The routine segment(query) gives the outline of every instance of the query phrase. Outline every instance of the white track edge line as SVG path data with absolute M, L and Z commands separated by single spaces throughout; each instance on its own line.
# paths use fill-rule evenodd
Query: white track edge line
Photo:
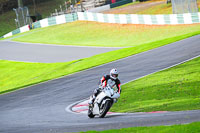
M 12 60 L 8 59 L 0 59 L 1 60 L 8 61 L 19 62 L 24 63 L 22 62 L 27 63 L 45 63 L 43 62 L 37 62 L 25 61 Z M 56 62 L 59 63 L 61 62 Z
M 108 49 L 116 49 L 129 48 L 127 47 L 105 47 L 99 46 L 101 47 L 95 46 L 84 46 L 72 45 L 68 45 L 56 44 L 52 44 L 38 43 L 24 42 L 17 41 L 7 40 L 3 41 L 5 40 L 2 41 L 5 42 L 9 42 L 16 43 L 20 45 L 20 43 L 23 44 L 30 44 L 35 45 L 48 46 L 63 47 L 76 47 L 80 48 L 78 47 L 83 48 L 100 48 L 105 49 L 103 48 Z M 129 47 L 131 47 L 130 45 Z

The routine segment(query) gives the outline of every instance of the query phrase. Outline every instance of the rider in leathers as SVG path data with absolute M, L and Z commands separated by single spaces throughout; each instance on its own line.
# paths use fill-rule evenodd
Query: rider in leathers
M 111 87 L 117 86 L 115 87 L 117 87 L 117 91 L 120 95 L 121 91 L 120 84 L 120 80 L 118 78 L 118 71 L 116 69 L 112 69 L 110 72 L 110 75 L 106 75 L 102 77 L 100 83 L 99 88 L 98 88 L 94 90 L 94 94 L 93 94 L 91 99 L 90 97 L 89 104 L 93 104 L 94 101 L 97 96 L 101 91 L 103 88 L 107 86 L 108 83 Z

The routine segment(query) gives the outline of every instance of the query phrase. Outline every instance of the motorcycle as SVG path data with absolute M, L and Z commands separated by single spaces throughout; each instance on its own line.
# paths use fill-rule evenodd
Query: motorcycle
M 108 86 L 105 87 L 99 94 L 96 98 L 93 104 L 89 104 L 88 115 L 89 118 L 94 118 L 96 115 L 100 117 L 101 118 L 105 117 L 105 116 L 114 103 L 115 103 L 120 96 L 120 94 L 114 91 L 114 89 L 108 85 Z

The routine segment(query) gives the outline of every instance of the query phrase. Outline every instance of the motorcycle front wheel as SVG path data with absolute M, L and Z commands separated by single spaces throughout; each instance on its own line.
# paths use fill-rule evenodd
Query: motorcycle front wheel
M 100 109 L 100 113 L 99 116 L 100 118 L 104 118 L 106 114 L 109 110 L 112 104 L 110 100 L 106 101 L 106 102 L 102 109 Z
M 88 113 L 88 117 L 90 118 L 94 118 L 95 116 L 92 112 L 92 108 L 93 107 L 89 106 Z

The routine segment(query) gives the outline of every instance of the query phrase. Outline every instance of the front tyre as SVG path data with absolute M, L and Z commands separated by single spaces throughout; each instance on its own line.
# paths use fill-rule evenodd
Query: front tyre
M 112 105 L 111 101 L 109 100 L 108 99 L 102 109 L 100 109 L 100 113 L 99 116 L 100 118 L 104 118 L 106 114 L 109 110 Z
M 88 117 L 90 118 L 94 118 L 95 116 L 92 112 L 92 108 L 93 107 L 89 106 L 88 113 Z

